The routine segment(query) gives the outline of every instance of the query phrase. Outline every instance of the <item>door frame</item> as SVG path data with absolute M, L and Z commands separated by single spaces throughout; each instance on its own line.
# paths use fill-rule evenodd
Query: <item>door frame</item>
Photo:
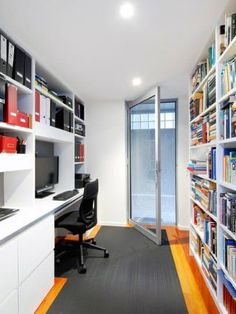
M 174 102 L 175 104 L 175 224 L 171 225 L 167 224 L 163 224 L 163 226 L 177 226 L 178 224 L 178 201 L 177 184 L 178 174 L 177 169 L 178 169 L 177 150 L 178 131 L 178 98 L 163 98 L 165 99 L 160 99 L 160 105 L 164 103 L 169 103 Z
M 124 102 L 126 103 L 127 135 L 127 184 L 128 196 L 127 194 L 128 202 L 128 219 L 129 223 L 134 225 L 135 228 L 158 245 L 161 245 L 162 240 L 161 239 L 161 192 L 160 179 L 161 175 L 160 154 L 160 139 L 159 141 L 160 134 L 159 129 L 160 131 L 160 87 L 156 86 L 150 90 L 146 93 L 140 97 L 134 100 Z M 134 106 L 139 104 L 148 99 L 153 97 L 155 95 L 155 112 L 156 116 L 155 139 L 155 167 L 156 172 L 155 176 L 156 194 L 156 209 L 156 233 L 153 232 L 143 227 L 139 224 L 131 219 L 131 182 L 130 178 L 131 173 L 130 160 L 130 148 L 131 122 L 129 118 L 130 110 Z

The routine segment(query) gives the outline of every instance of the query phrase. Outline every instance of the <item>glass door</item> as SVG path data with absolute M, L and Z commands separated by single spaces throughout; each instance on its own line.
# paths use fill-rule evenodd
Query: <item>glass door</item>
M 159 87 L 156 87 L 144 96 L 131 102 L 127 102 L 128 110 L 128 152 L 129 204 L 129 214 L 130 222 L 134 224 L 135 228 L 141 232 L 146 236 L 158 244 L 161 244 L 161 219 L 160 196 L 160 147 L 159 143 L 160 113 Z

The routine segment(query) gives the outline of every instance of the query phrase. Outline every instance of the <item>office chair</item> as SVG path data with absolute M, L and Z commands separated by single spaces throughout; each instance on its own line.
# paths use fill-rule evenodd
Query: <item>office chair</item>
M 79 238 L 77 243 L 77 247 L 79 247 L 79 253 L 77 257 L 77 266 L 79 273 L 86 273 L 86 267 L 84 261 L 83 249 L 88 248 L 100 250 L 104 252 L 104 257 L 107 258 L 109 257 L 109 253 L 105 248 L 95 245 L 96 243 L 95 239 L 91 238 L 87 241 L 83 241 L 83 234 L 88 230 L 89 230 L 97 224 L 97 205 L 98 183 L 98 179 L 94 181 L 86 184 L 84 190 L 84 194 L 78 211 L 72 212 L 61 217 L 56 222 L 56 227 L 68 229 L 74 236 L 78 234 Z

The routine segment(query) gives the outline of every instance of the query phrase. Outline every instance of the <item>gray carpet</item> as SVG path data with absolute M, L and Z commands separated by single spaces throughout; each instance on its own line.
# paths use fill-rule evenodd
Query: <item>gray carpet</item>
M 187 310 L 167 238 L 166 232 L 163 232 L 163 246 L 157 246 L 134 229 L 132 228 L 110 227 L 102 227 L 97 237 L 97 243 L 107 248 L 110 253 L 110 258 L 104 260 L 102 252 L 97 252 L 90 250 L 86 261 L 87 269 L 87 274 L 84 275 L 78 274 L 75 265 L 75 259 L 68 255 L 64 257 L 59 265 L 56 266 L 56 274 L 69 279 L 49 310 L 48 314 L 159 314 L 182 314 L 187 313 Z

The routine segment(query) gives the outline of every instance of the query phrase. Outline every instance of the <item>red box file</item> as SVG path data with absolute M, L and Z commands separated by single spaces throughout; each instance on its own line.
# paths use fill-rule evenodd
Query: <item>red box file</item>
M 0 135 L 0 153 L 16 153 L 17 151 L 17 138 L 13 137 L 11 137 Z
M 40 121 L 40 93 L 37 91 L 35 91 L 35 121 L 41 122 Z
M 18 112 L 17 115 L 17 125 L 21 127 L 29 128 L 29 117 L 26 113 L 20 112 Z
M 4 114 L 4 122 L 11 124 L 17 124 L 17 87 L 13 86 L 15 85 L 7 84 L 6 93 L 6 100 Z

